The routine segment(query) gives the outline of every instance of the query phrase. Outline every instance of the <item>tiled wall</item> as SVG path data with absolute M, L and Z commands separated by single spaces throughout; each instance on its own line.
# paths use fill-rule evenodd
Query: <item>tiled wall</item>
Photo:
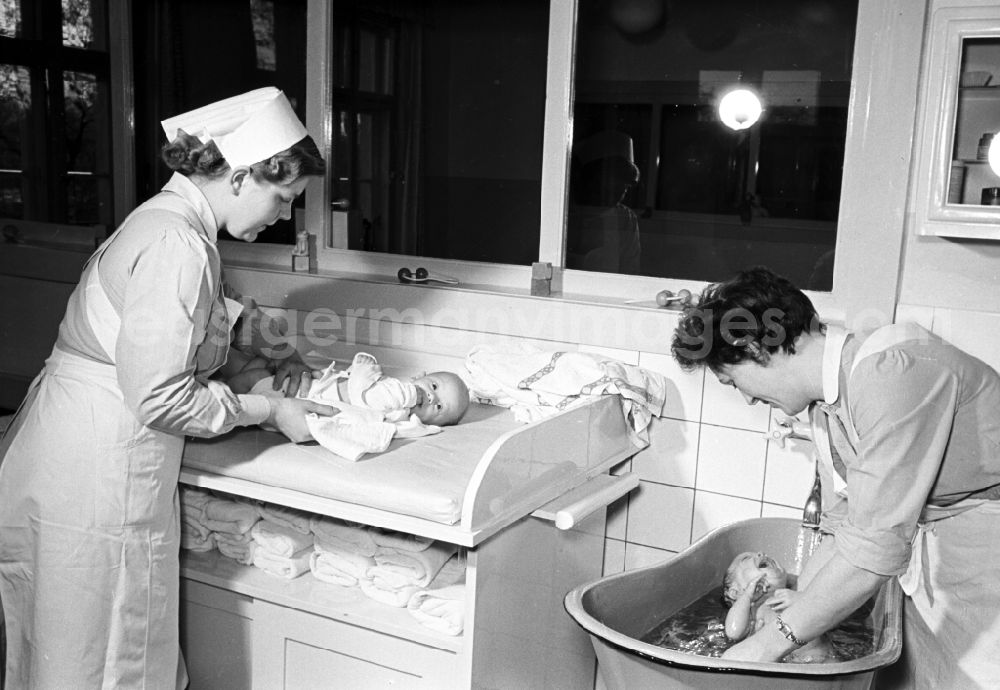
M 640 477 L 640 487 L 610 507 L 606 534 L 604 571 L 607 575 L 665 560 L 715 528 L 743 518 L 777 516 L 799 518 L 815 477 L 810 442 L 787 440 L 783 448 L 765 437 L 772 422 L 771 409 L 764 405 L 749 406 L 736 390 L 719 384 L 711 372 L 684 373 L 669 355 L 580 347 L 584 351 L 598 352 L 665 374 L 671 386 L 664 417 L 652 421 L 650 446 L 617 468 L 616 472 L 632 471 Z M 774 412 L 775 419 L 784 416 L 780 411 Z

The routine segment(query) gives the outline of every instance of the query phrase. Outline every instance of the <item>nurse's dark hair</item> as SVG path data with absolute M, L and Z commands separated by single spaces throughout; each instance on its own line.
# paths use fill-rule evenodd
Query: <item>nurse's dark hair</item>
M 311 136 L 307 136 L 295 144 L 263 161 L 250 165 L 251 172 L 255 177 L 277 184 L 288 184 L 302 177 L 323 175 L 325 171 L 325 161 Z M 215 178 L 231 168 L 214 142 L 202 143 L 200 139 L 179 130 L 176 139 L 164 145 L 161 154 L 163 161 L 172 170 L 188 176 L 196 174 Z
M 674 357 L 682 368 L 689 371 L 705 366 L 718 372 L 722 367 L 750 361 L 765 365 L 772 354 L 780 350 L 789 354 L 795 354 L 795 340 L 804 333 L 826 332 L 810 299 L 788 280 L 763 267 L 755 267 L 742 271 L 730 280 L 710 285 L 704 289 L 697 303 L 685 309 L 674 332 L 671 346 Z

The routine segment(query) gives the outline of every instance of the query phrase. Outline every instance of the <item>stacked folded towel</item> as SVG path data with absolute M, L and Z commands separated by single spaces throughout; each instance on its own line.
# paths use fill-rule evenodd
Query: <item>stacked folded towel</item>
M 249 502 L 217 498 L 213 498 L 204 504 L 202 521 L 203 525 L 212 531 L 217 548 L 224 555 L 243 564 L 252 564 L 256 546 L 249 530 L 261 519 L 257 506 Z
M 458 551 L 455 545 L 403 534 L 373 531 L 373 538 L 380 544 L 374 556 L 375 565 L 368 569 L 366 579 L 359 582 L 359 586 L 366 595 L 378 601 L 397 607 L 405 607 L 412 595 L 429 584 L 445 564 Z
M 349 523 L 329 518 L 314 518 L 310 521 L 315 549 L 310 558 L 310 570 L 316 578 L 322 581 L 346 587 L 356 586 L 365 577 L 369 568 L 375 565 L 374 555 L 378 548 L 367 526 Z
M 275 524 L 287 527 L 299 533 L 308 535 L 311 531 L 310 523 L 311 515 L 307 512 L 283 506 L 263 502 L 258 505 L 258 511 L 261 518 Z
M 198 552 L 205 552 L 215 549 L 215 541 L 211 530 L 203 524 L 203 513 L 204 505 L 212 499 L 212 495 L 205 491 L 181 486 L 180 491 L 181 517 L 181 548 Z
M 465 596 L 465 578 L 466 566 L 465 559 L 459 555 L 454 555 L 444 566 L 427 588 L 418 590 L 410 598 L 407 604 L 408 611 L 419 623 L 434 630 L 451 635 L 460 635 L 464 628 Z
M 289 579 L 296 578 L 309 570 L 309 558 L 313 549 L 312 536 L 308 533 L 304 533 L 294 528 L 285 519 L 280 523 L 271 521 L 268 516 L 272 514 L 274 506 L 269 506 L 260 512 L 265 516 L 251 528 L 250 534 L 255 546 L 252 555 L 252 564 L 272 575 Z

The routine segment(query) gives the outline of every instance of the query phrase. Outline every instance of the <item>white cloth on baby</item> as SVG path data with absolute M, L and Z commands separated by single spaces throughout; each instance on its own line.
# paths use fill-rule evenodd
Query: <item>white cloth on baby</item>
M 310 527 L 314 537 L 314 541 L 321 542 L 323 547 L 330 550 L 339 549 L 353 552 L 366 556 L 373 556 L 379 547 L 372 537 L 369 526 L 342 521 L 332 518 L 314 516 L 310 522 Z
M 256 541 L 258 551 L 265 551 L 276 556 L 285 558 L 290 557 L 304 549 L 311 548 L 313 544 L 313 535 L 301 532 L 284 525 L 272 522 L 268 519 L 262 519 L 251 528 L 249 535 Z
M 448 561 L 427 588 L 416 591 L 410 598 L 407 604 L 408 611 L 418 622 L 427 627 L 449 635 L 460 635 L 464 628 L 465 599 L 466 593 L 465 583 L 466 561 L 461 555 L 455 555 Z
M 261 548 L 256 548 L 253 553 L 252 562 L 254 566 L 272 575 L 287 579 L 294 579 L 309 571 L 310 555 L 313 551 L 311 546 L 290 556 L 282 556 Z
M 260 518 L 257 508 L 253 503 L 216 498 L 212 498 L 204 504 L 202 523 L 213 532 L 240 534 L 246 533 Z
M 662 416 L 667 387 L 665 376 L 658 373 L 592 353 L 568 351 L 543 351 L 528 345 L 501 351 L 485 345 L 474 347 L 465 360 L 472 396 L 482 402 L 511 408 L 520 421 L 535 421 L 559 412 L 584 397 L 615 394 L 620 397 L 622 408 L 633 442 L 640 447 L 648 442 L 648 427 L 652 416 Z
M 310 557 L 310 569 L 316 578 L 325 582 L 345 587 L 357 586 L 366 576 L 367 570 L 375 564 L 374 558 L 356 552 L 325 544 L 318 537 L 314 549 Z
M 304 511 L 284 506 L 263 502 L 258 504 L 257 508 L 261 518 L 270 522 L 287 527 L 302 534 L 310 534 L 310 521 L 311 515 Z

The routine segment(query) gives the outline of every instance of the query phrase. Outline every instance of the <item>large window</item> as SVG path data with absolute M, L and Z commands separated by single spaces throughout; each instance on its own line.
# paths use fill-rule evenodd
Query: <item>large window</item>
M 74 224 L 113 224 L 111 134 L 107 0 L 0 0 L 0 217 Z

